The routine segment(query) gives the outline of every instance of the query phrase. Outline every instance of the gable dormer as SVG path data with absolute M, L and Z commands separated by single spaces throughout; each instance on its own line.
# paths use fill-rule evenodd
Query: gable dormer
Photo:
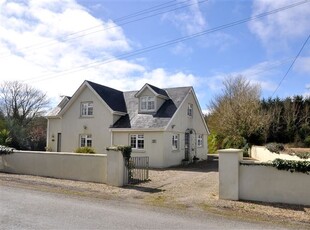
M 152 114 L 157 112 L 157 111 L 162 105 L 165 101 L 169 99 L 169 97 L 166 91 L 157 87 L 154 86 L 147 83 L 135 94 L 135 97 L 139 99 L 139 113 L 150 113 Z

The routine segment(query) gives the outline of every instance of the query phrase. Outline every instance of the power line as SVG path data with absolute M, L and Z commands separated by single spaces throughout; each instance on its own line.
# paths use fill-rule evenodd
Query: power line
M 120 59 L 124 59 L 154 50 L 158 49 L 174 44 L 181 42 L 201 36 L 215 32 L 251 21 L 259 19 L 263 17 L 283 11 L 309 2 L 309 0 L 302 1 L 292 4 L 267 12 L 229 23 L 210 29 L 195 33 L 191 35 L 185 36 L 164 42 L 130 52 L 123 54 L 119 55 L 115 57 L 104 60 L 92 62 L 84 65 L 79 66 L 73 69 L 69 70 L 62 71 L 59 73 L 53 74 L 55 73 L 43 75 L 37 77 L 24 80 L 25 81 L 35 81 L 33 80 L 39 81 L 46 80 L 51 78 L 60 76 L 72 73 L 81 71 L 85 69 L 92 68 L 96 66 L 106 64 Z
M 288 69 L 283 77 L 279 83 L 277 87 L 273 93 L 271 97 L 273 97 L 276 92 L 279 88 L 283 81 L 286 77 L 291 69 L 298 58 L 300 54 L 304 48 L 308 41 L 310 37 L 310 33 L 307 38 L 303 44 L 301 48 L 296 56 Z
M 182 5 L 165 11 L 160 11 L 160 12 L 145 16 L 118 24 L 113 26 L 108 27 L 93 31 L 90 30 L 92 30 L 102 26 L 102 24 L 84 29 L 73 33 L 68 34 L 65 39 L 60 40 L 63 42 L 76 39 L 96 33 L 104 31 L 135 22 L 140 21 L 145 19 L 174 11 L 191 6 L 196 4 L 200 4 L 209 0 L 202 0 L 195 3 L 191 3 L 186 5 Z M 168 3 L 176 1 L 174 0 L 175 1 L 170 1 L 166 3 L 154 6 L 144 10 L 133 13 L 111 21 L 116 22 L 120 22 L 125 20 L 131 18 L 141 15 L 153 12 L 174 6 L 176 6 L 188 2 L 189 0 L 168 5 L 166 4 Z M 34 44 L 23 48 L 20 48 L 19 51 L 27 50 L 32 49 L 38 49 L 50 46 L 58 43 L 58 41 L 48 41 L 50 42 L 46 42 Z M 4 55 L 0 56 L 0 58 L 1 58 L 13 55 L 11 54 L 6 54 L 8 55 Z M 87 33 L 82 34 L 80 34 L 87 31 L 92 31 Z M 162 6 L 165 5 L 167 6 Z M 161 6 L 163 7 L 158 7 Z M 75 35 L 77 36 L 72 36 Z

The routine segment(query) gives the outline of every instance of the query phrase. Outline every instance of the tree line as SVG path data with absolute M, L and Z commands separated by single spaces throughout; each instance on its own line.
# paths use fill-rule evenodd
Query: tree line
M 0 83 L 0 145 L 12 147 L 17 149 L 40 150 L 44 150 L 46 143 L 46 131 L 47 121 L 43 116 L 49 106 L 49 101 L 46 94 L 31 86 L 17 81 L 9 81 Z
M 260 84 L 253 84 L 242 76 L 226 78 L 223 83 L 223 91 L 212 100 L 209 107 L 211 112 L 205 117 L 211 133 L 208 140 L 209 144 L 209 152 L 214 152 L 220 148 L 245 148 L 253 144 L 260 145 L 272 142 L 287 144 L 288 143 L 297 147 L 310 147 L 310 98 L 301 96 L 288 97 L 284 99 L 276 98 L 260 99 L 261 95 Z

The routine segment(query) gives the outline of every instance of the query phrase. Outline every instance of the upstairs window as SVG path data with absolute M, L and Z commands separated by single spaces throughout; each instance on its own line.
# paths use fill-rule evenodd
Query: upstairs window
M 174 134 L 173 136 L 172 134 L 172 149 L 174 150 L 178 150 L 179 148 L 179 135 L 178 134 Z
M 140 98 L 140 110 L 143 111 L 154 111 L 155 109 L 155 97 L 153 96 L 144 96 Z
M 132 148 L 135 149 L 144 149 L 144 135 L 142 134 L 131 134 L 130 137 L 130 143 Z
M 80 137 L 80 147 L 92 147 L 92 135 L 81 134 Z
M 190 104 L 188 104 L 187 115 L 191 117 L 193 116 L 193 104 L 188 103 Z
M 81 115 L 82 117 L 93 116 L 93 102 L 82 102 L 81 105 Z
M 197 146 L 199 147 L 203 147 L 203 134 L 199 134 L 197 137 Z

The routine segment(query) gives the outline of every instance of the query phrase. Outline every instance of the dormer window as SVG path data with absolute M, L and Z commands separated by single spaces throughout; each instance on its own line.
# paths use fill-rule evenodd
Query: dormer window
M 93 102 L 82 102 L 81 105 L 81 117 L 84 117 L 93 116 Z
M 144 97 L 140 97 L 140 110 L 143 111 L 154 111 L 155 109 L 155 97 L 153 96 L 142 96 Z

